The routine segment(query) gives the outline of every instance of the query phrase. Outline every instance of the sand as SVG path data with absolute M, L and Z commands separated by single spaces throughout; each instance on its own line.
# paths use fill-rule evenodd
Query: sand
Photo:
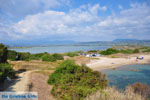
M 95 61 L 94 59 L 92 60 L 88 63 L 87 62 L 87 66 L 94 70 L 99 71 L 104 69 L 115 68 L 125 65 L 134 64 L 149 64 L 150 62 L 150 54 L 140 54 L 136 55 L 131 55 L 127 57 L 114 58 L 104 57 L 96 57 Z M 144 59 L 142 60 L 136 60 L 137 55 L 139 57 L 144 57 Z

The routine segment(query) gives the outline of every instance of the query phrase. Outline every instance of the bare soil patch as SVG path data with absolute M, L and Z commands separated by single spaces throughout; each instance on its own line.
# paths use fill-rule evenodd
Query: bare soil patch
M 30 83 L 28 84 L 32 85 L 30 91 L 38 92 L 38 100 L 55 100 L 55 99 L 51 93 L 52 86 L 47 83 L 48 77 L 48 75 L 45 75 L 41 73 L 40 73 L 35 72 L 31 73 L 30 79 Z M 53 71 L 50 71 L 51 74 Z

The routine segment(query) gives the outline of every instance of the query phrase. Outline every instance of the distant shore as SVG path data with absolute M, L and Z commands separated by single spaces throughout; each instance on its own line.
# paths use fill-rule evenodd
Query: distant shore
M 133 54 L 131 55 L 130 55 L 127 57 L 112 58 L 106 57 L 97 57 L 97 59 L 91 60 L 88 64 L 87 62 L 87 66 L 94 70 L 99 71 L 106 69 L 114 69 L 124 65 L 137 64 L 150 64 L 150 54 Z M 144 57 L 144 58 L 143 60 L 139 60 L 139 58 L 137 61 L 136 57 Z

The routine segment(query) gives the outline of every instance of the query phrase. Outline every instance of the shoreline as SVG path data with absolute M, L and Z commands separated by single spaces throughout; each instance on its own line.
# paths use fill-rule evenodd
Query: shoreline
M 139 64 L 148 64 L 149 66 L 150 62 L 150 54 L 145 55 L 143 54 L 138 54 L 136 55 L 130 55 L 126 58 L 122 57 L 118 58 L 101 57 L 97 57 L 98 60 L 92 60 L 88 63 L 87 64 L 88 67 L 96 71 L 99 71 L 107 69 L 115 69 L 122 66 L 126 65 Z M 136 60 L 137 55 L 138 57 L 141 56 L 145 58 L 142 60 Z

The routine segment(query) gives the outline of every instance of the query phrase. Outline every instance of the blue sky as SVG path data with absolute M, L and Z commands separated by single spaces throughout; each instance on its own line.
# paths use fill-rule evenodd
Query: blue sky
M 66 40 L 79 41 L 109 41 L 120 38 L 139 39 L 143 40 L 144 39 L 150 39 L 150 0 L 0 0 L 0 42 L 7 43 L 20 43 L 28 41 L 52 41 L 58 40 L 62 41 Z

